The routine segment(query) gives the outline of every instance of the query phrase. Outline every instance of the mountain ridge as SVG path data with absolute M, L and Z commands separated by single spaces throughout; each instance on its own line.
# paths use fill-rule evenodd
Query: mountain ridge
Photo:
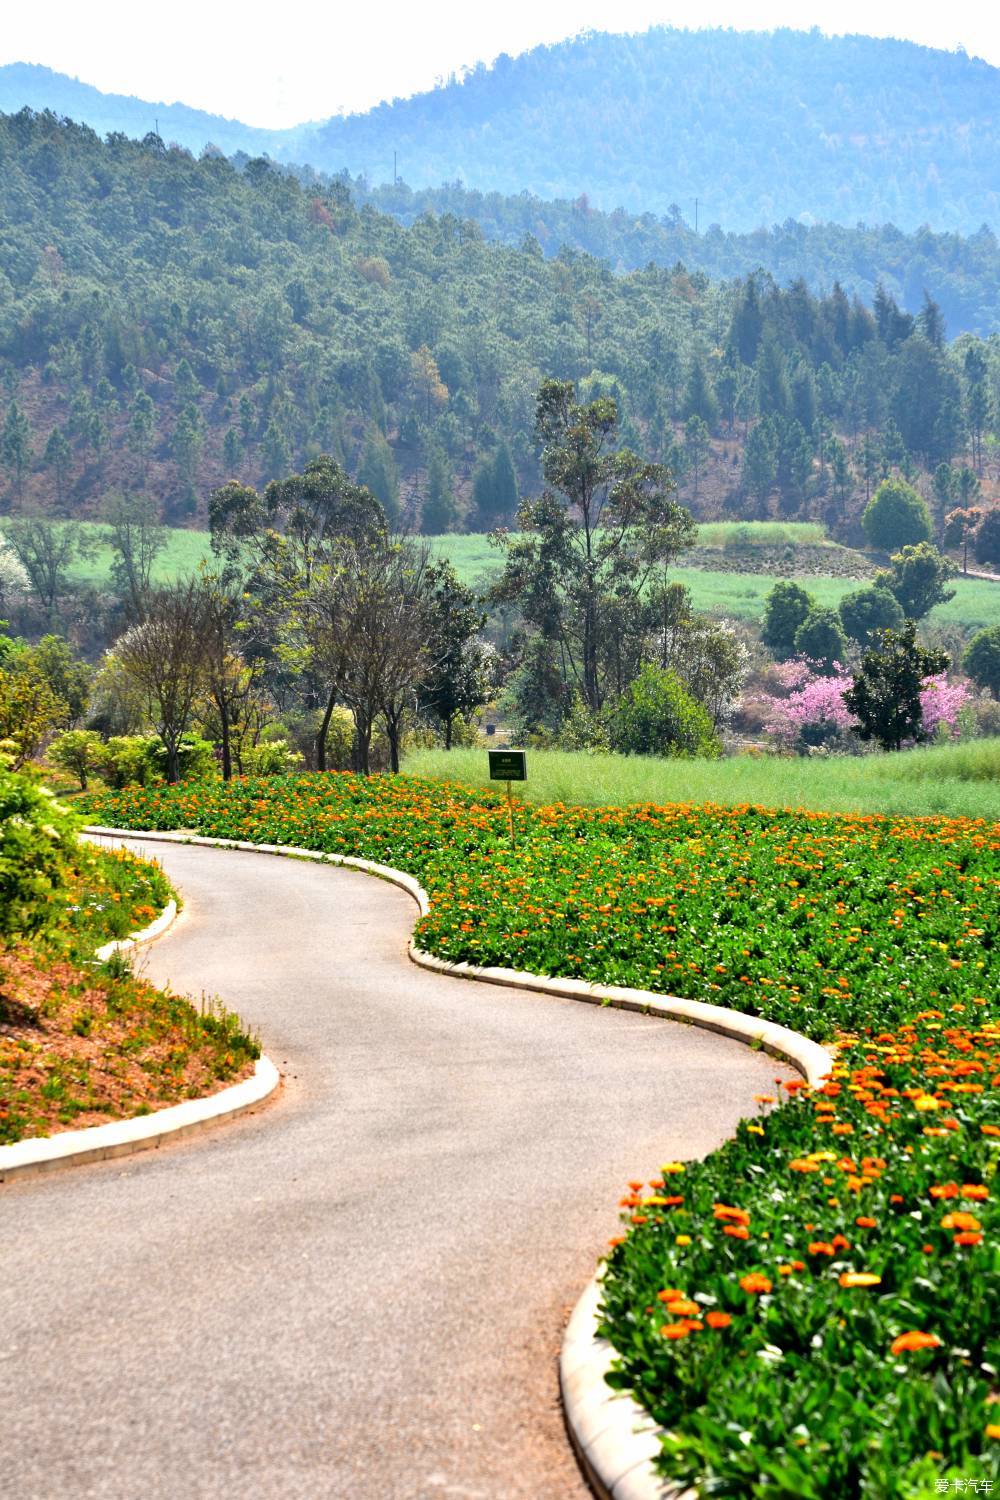
M 780 29 L 770 33 L 659 28 L 632 35 L 591 33 L 473 68 L 429 91 L 364 112 L 270 131 L 179 106 L 162 106 L 160 134 L 196 152 L 209 143 L 228 153 L 243 151 L 332 173 L 389 177 L 393 160 L 415 190 L 461 180 L 470 188 L 551 198 L 587 196 L 598 209 L 665 213 L 681 203 L 686 215 L 700 199 L 702 222 L 746 231 L 790 218 L 935 227 L 969 232 L 1000 221 L 1000 70 L 981 59 L 903 41 Z M 0 111 L 49 107 L 103 130 L 108 119 L 126 119 L 130 102 L 56 75 L 42 76 L 0 68 Z M 135 100 L 133 133 L 144 134 L 158 107 Z

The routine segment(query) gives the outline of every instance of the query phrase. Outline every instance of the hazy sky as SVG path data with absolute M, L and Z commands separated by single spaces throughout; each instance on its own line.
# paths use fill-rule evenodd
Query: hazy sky
M 946 49 L 959 47 L 1000 66 L 1000 7 L 985 0 L 953 0 L 947 5 L 883 0 L 675 0 L 671 3 L 621 0 L 613 7 L 590 0 L 511 0 L 493 7 L 463 0 L 383 0 L 377 4 L 307 4 L 300 0 L 171 0 L 168 4 L 139 6 L 132 0 L 51 0 L 45 5 L 22 5 L 6 0 L 0 35 L 0 62 L 38 62 L 111 92 L 132 94 L 154 101 L 178 101 L 255 124 L 281 127 L 431 88 L 437 79 L 475 63 L 565 38 L 584 28 L 634 32 L 655 24 L 732 26 L 739 29 L 766 29 L 781 25 L 906 38 Z

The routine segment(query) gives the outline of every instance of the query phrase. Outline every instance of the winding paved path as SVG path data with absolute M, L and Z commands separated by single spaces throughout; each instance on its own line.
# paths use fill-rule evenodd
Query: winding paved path
M 617 1224 L 617 1199 L 629 1175 L 651 1176 L 662 1160 L 705 1153 L 722 1139 L 782 1067 L 736 1043 L 675 1023 L 433 975 L 410 964 L 404 951 L 416 910 L 405 893 L 357 872 L 253 854 L 149 844 L 189 903 L 176 928 L 142 961 L 151 978 L 192 994 L 217 993 L 259 1027 L 267 1051 L 288 1076 L 282 1095 L 258 1113 L 156 1151 L 0 1188 L 0 1494 L 21 1500 L 426 1500 L 581 1500 L 586 1494 L 562 1428 L 555 1364 L 564 1320 Z

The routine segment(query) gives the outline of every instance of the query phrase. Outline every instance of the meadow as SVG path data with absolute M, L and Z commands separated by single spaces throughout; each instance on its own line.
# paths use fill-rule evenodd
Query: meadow
M 416 928 L 420 945 L 442 957 L 686 995 L 768 1017 L 840 1048 L 831 1078 L 814 1091 L 794 1082 L 759 1099 L 760 1114 L 702 1163 L 667 1162 L 650 1178 L 648 1163 L 624 1187 L 622 1232 L 611 1241 L 603 1282 L 602 1328 L 621 1358 L 612 1382 L 632 1390 L 667 1432 L 657 1461 L 664 1475 L 703 1494 L 883 1500 L 932 1494 L 941 1478 L 1000 1480 L 1000 1425 L 991 1420 L 998 1363 L 995 1264 L 1000 1028 L 996 1021 L 1000 952 L 992 938 L 998 921 L 1000 825 L 955 818 L 915 819 L 686 804 L 621 808 L 518 805 L 512 843 L 501 792 L 406 776 L 368 779 L 332 774 L 125 790 L 90 799 L 100 821 L 136 828 L 190 828 L 218 837 L 290 844 L 373 859 L 415 873 L 431 894 L 431 911 Z
M 578 804 L 588 806 L 623 806 L 636 803 L 712 802 L 840 812 L 883 813 L 914 816 L 937 815 L 1000 819 L 1000 740 L 992 739 L 953 745 L 925 747 L 893 754 L 825 757 L 776 757 L 749 753 L 716 761 L 675 759 L 549 750 L 528 750 L 528 781 L 516 787 L 517 795 L 537 804 Z M 406 755 L 405 769 L 408 774 L 486 785 L 489 781 L 486 749 L 416 749 Z
M 827 538 L 823 527 L 817 523 L 719 522 L 698 527 L 698 546 L 720 553 L 718 569 L 678 565 L 671 569 L 671 577 L 689 588 L 695 610 L 738 620 L 760 621 L 764 601 L 776 577 L 725 569 L 726 549 L 742 543 L 791 549 L 787 564 L 795 576 L 795 547 L 824 548 L 833 553 L 844 550 Z M 984 580 L 957 578 L 955 599 L 934 609 L 928 617 L 930 624 L 956 627 L 967 633 L 1000 622 L 1000 586 Z M 483 532 L 425 538 L 435 555 L 449 558 L 463 582 L 480 587 L 502 566 L 502 554 Z M 154 564 L 153 581 L 164 583 L 195 570 L 201 561 L 212 557 L 209 532 L 171 528 L 167 534 L 167 543 Z M 107 589 L 110 582 L 111 550 L 100 538 L 105 528 L 94 522 L 77 522 L 92 551 L 74 562 L 69 572 L 74 583 Z M 802 583 L 823 607 L 835 607 L 845 595 L 862 586 L 857 579 L 816 574 L 811 568 L 801 570 Z

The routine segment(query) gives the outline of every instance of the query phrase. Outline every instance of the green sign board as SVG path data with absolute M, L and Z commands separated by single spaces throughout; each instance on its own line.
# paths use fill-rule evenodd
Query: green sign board
M 508 750 L 489 750 L 488 754 L 490 779 L 509 782 L 526 780 L 526 755 L 524 751 Z

